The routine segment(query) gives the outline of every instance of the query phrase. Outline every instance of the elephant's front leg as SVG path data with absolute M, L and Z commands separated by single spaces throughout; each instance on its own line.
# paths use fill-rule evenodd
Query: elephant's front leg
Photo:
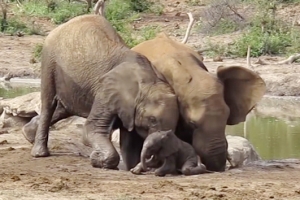
M 155 175 L 158 176 L 165 176 L 167 174 L 175 174 L 177 173 L 176 166 L 176 156 L 172 155 L 167 157 L 166 157 L 162 166 L 159 168 L 155 170 Z
M 93 149 L 93 151 L 90 156 L 92 166 L 94 167 L 112 169 L 116 169 L 120 161 L 120 157 L 118 153 L 114 147 L 109 137 L 111 127 L 110 126 L 113 122 L 114 116 L 111 111 L 107 109 L 105 105 L 98 105 L 94 103 L 94 104 L 84 126 L 85 130 L 83 134 L 84 140 L 88 142 Z M 97 100 L 94 101 L 97 102 Z
M 158 168 L 163 165 L 162 164 L 161 161 L 157 158 L 158 157 L 154 155 L 148 160 L 146 160 L 147 170 L 147 171 L 151 171 L 154 168 Z M 135 166 L 135 167 L 130 170 L 133 174 L 142 174 L 140 173 L 145 171 L 144 170 L 141 162 L 139 163 Z
M 126 169 L 128 171 L 136 166 L 140 161 L 140 156 L 143 145 L 144 140 L 143 139 L 140 135 L 139 136 L 135 130 L 129 132 L 123 127 L 121 127 L 120 130 L 120 148 L 123 162 L 125 163 Z

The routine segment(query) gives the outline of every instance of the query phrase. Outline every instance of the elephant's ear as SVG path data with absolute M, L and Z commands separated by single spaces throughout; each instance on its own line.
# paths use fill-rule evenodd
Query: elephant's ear
M 169 130 L 167 131 L 161 131 L 161 135 L 162 147 L 159 153 L 161 155 L 158 155 L 162 158 L 169 156 L 174 153 L 178 151 L 180 146 L 179 144 L 179 140 L 173 131 Z
M 239 123 L 245 121 L 246 115 L 253 109 L 257 102 L 261 100 L 261 99 L 265 93 L 266 89 L 266 85 L 262 78 L 256 73 L 246 68 L 238 66 L 234 66 L 228 67 L 220 66 L 217 70 L 217 75 L 220 80 L 224 83 L 224 98 L 226 102 L 230 109 L 230 115 L 227 121 L 227 125 L 234 125 Z

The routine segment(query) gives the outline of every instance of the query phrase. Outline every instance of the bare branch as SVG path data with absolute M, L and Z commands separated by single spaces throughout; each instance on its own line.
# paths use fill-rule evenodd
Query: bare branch
M 104 16 L 104 9 L 105 1 L 107 0 L 98 0 L 94 7 L 94 12 L 96 15 L 100 14 L 98 15 Z
M 292 55 L 288 58 L 284 60 L 274 63 L 270 63 L 263 61 L 261 59 L 257 59 L 259 60 L 254 64 L 267 65 L 278 65 L 287 64 L 291 64 L 297 60 L 300 59 L 300 53 L 299 53 Z
M 190 34 L 190 32 L 195 20 L 194 19 L 192 13 L 187 13 L 187 14 L 189 17 L 190 22 L 189 22 L 187 30 L 184 38 L 182 42 L 183 44 L 187 44 L 186 43 Z
M 247 67 L 252 69 L 253 71 L 257 73 L 254 68 L 251 64 L 251 60 L 250 55 L 251 51 L 251 47 L 249 44 L 247 52 Z
M 247 52 L 247 65 L 250 69 L 251 65 L 250 54 L 251 50 L 251 46 L 249 44 Z
M 295 54 L 291 56 L 287 59 L 279 62 L 275 64 L 291 64 L 300 58 L 300 53 L 296 54 Z
M 23 7 L 20 1 L 18 0 L 17 1 L 17 5 L 19 8 Z
M 227 4 L 227 7 L 236 15 L 242 20 L 245 20 L 245 18 L 237 12 L 236 8 L 233 7 L 229 4 Z

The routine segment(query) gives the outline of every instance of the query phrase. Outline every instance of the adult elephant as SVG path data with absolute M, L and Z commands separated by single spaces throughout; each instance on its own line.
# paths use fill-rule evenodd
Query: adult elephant
M 265 93 L 266 87 L 265 83 L 259 75 L 248 69 L 239 66 L 225 67 L 219 67 L 216 74 L 209 73 L 202 61 L 202 57 L 189 47 L 181 43 L 172 40 L 165 33 L 160 33 L 156 38 L 144 42 L 131 49 L 144 55 L 152 62 L 156 68 L 173 88 L 178 98 L 180 113 L 180 117 L 176 132 L 176 135 L 185 141 L 191 143 L 207 169 L 213 171 L 224 171 L 225 169 L 227 154 L 227 143 L 225 135 L 225 129 L 226 125 L 234 125 L 239 123 L 245 121 L 246 116 Z
M 120 138 L 121 142 L 120 146 L 123 159 L 128 169 L 134 167 L 139 161 L 143 140 L 148 134 L 160 130 L 175 130 L 178 119 L 178 111 L 177 98 L 170 86 L 158 78 L 151 64 L 147 58 L 129 49 L 115 30 L 104 17 L 93 15 L 83 15 L 72 19 L 66 23 L 54 29 L 45 40 L 42 52 L 41 81 L 41 112 L 36 133 L 34 131 L 34 144 L 31 151 L 33 157 L 44 157 L 49 155 L 48 142 L 49 126 L 58 121 L 71 115 L 75 115 L 87 118 L 84 128 L 83 140 L 92 147 L 93 151 L 90 156 L 92 165 L 96 167 L 114 169 L 119 163 L 120 158 L 109 138 L 109 134 L 112 129 L 120 128 L 121 132 Z M 32 138 L 32 134 L 27 135 L 26 130 L 24 134 L 26 138 Z

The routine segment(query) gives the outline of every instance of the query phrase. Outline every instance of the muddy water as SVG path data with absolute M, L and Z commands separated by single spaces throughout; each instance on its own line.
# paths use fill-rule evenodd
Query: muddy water
M 278 119 L 274 117 L 259 117 L 251 113 L 252 116 L 248 118 L 247 122 L 234 126 L 227 127 L 227 134 L 241 136 L 247 138 L 252 144 L 258 152 L 261 157 L 268 160 L 273 159 L 298 158 L 300 158 L 300 118 L 296 119 L 293 119 L 293 121 L 286 121 Z
M 248 114 L 246 122 L 244 122 L 234 126 L 227 126 L 226 131 L 227 134 L 241 136 L 247 138 L 252 144 L 258 152 L 261 157 L 266 160 L 277 159 L 296 158 L 300 158 L 300 99 L 296 98 L 277 98 L 265 97 L 257 106 L 255 110 Z
M 34 85 L 29 85 L 24 87 L 20 86 L 23 84 L 21 83 L 17 85 L 9 84 L 4 84 L 3 82 L 1 83 L 0 84 L 0 99 L 3 98 L 12 98 L 26 94 L 32 92 L 38 91 L 41 89 L 38 86 Z
M 246 138 L 251 142 L 262 158 L 267 160 L 276 159 L 296 158 L 300 158 L 300 98 L 283 98 L 265 97 L 252 112 L 248 114 L 246 122 L 233 126 L 227 126 L 226 131 L 227 134 L 241 136 Z M 5 88 L 0 85 L 0 98 L 11 98 L 25 94 L 30 92 L 39 91 L 39 88 L 35 85 L 24 87 L 16 86 L 18 87 L 8 87 L 6 84 Z

